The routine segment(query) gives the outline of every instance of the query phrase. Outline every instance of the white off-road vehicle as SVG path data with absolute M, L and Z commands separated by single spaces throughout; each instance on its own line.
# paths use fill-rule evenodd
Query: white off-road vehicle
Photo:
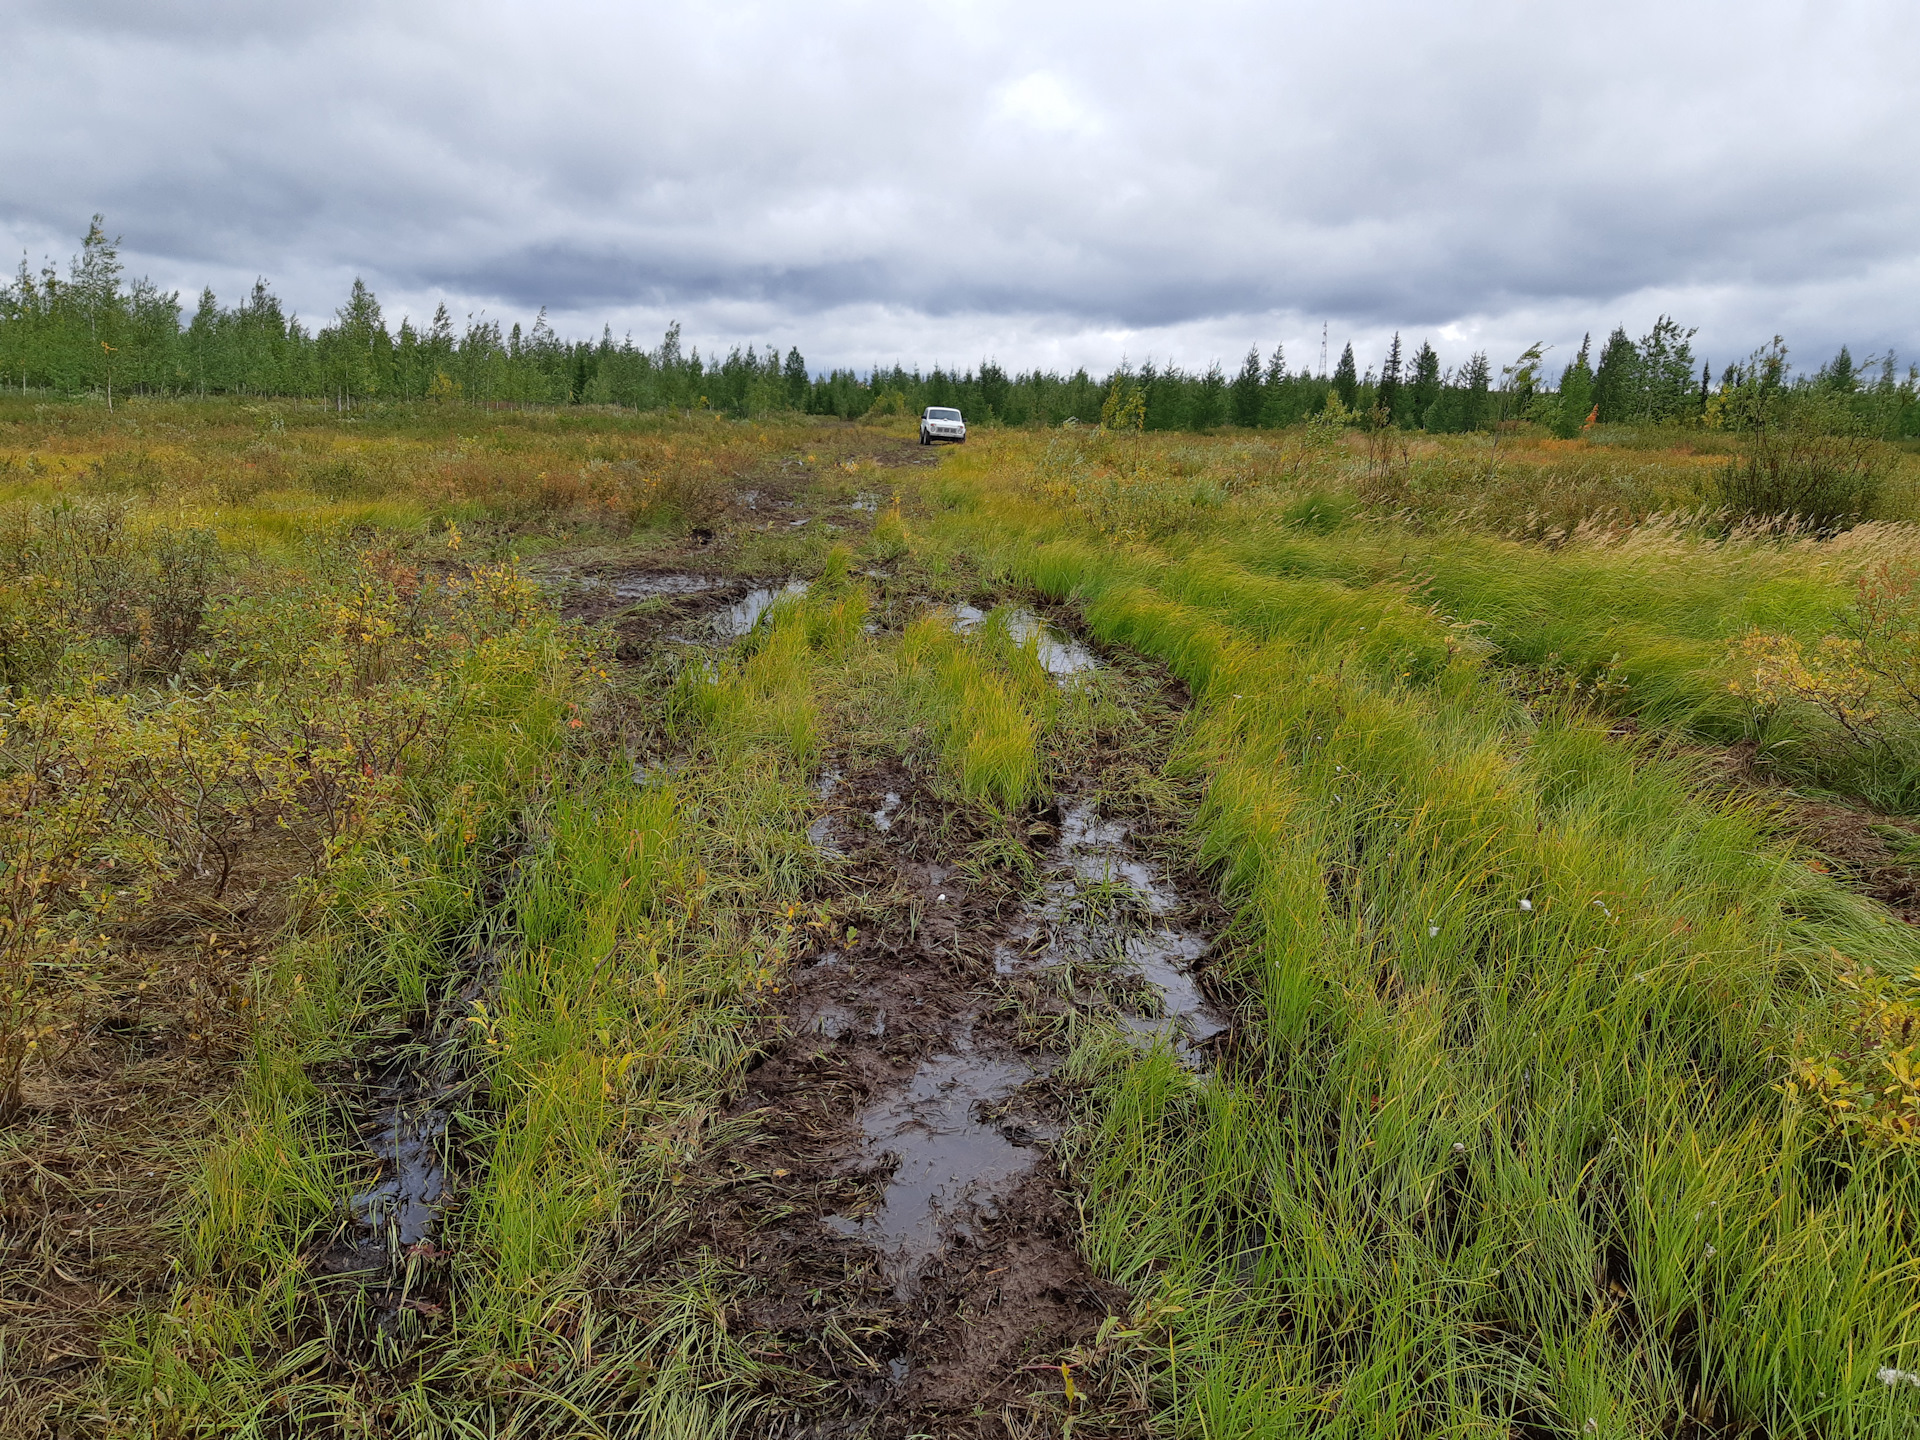
M 961 413 L 958 409 L 943 407 L 926 407 L 920 425 L 920 444 L 926 445 L 941 441 L 964 442 L 966 437 L 966 429 Z

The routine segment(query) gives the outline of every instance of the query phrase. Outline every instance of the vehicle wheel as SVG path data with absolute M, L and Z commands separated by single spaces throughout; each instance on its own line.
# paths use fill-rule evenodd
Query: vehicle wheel
M 924 430 L 920 432 L 919 439 L 920 445 L 925 446 L 930 443 L 926 433 Z

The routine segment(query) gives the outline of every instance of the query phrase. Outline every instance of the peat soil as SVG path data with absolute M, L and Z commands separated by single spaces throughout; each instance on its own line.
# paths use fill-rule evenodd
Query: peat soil
M 826 865 L 820 894 L 833 928 L 787 971 L 760 1011 L 757 1060 L 710 1133 L 723 1138 L 682 1177 L 690 1226 L 627 1221 L 601 1287 L 636 1298 L 719 1265 L 732 1277 L 724 1328 L 768 1369 L 746 1433 L 790 1438 L 1006 1437 L 1055 1432 L 1069 1415 L 1078 1434 L 1144 1434 L 1148 1409 L 1098 1343 L 1103 1322 L 1130 1314 L 1131 1297 L 1087 1266 L 1068 1146 L 1081 1088 L 1063 1069 L 1077 1042 L 1166 1049 L 1183 1065 L 1203 1069 L 1230 1037 L 1227 1008 L 1210 997 L 1206 970 L 1225 917 L 1203 883 L 1178 860 L 1150 806 L 1115 798 L 1096 753 L 1043 810 L 1018 818 L 1025 863 L 995 860 L 980 815 L 950 801 L 914 763 L 843 754 L 828 759 L 809 836 Z M 790 466 L 738 492 L 730 523 L 650 554 L 555 557 L 563 614 L 613 631 L 620 661 L 642 673 L 746 633 L 780 594 L 804 587 L 787 569 L 758 567 L 740 532 L 818 528 L 857 541 L 888 498 L 876 488 L 836 500 L 818 477 Z M 1009 626 L 1063 686 L 1103 663 L 1095 648 L 1072 634 L 1069 611 L 1014 610 Z M 934 603 L 906 576 L 874 570 L 877 626 L 889 631 Z M 622 736 L 639 784 L 683 763 L 645 730 Z M 920 465 L 937 458 L 910 442 L 872 436 L 873 463 Z M 983 622 L 984 610 L 962 604 L 953 619 L 963 633 Z M 1169 713 L 1185 707 L 1165 677 Z
M 770 455 L 730 478 L 710 511 L 690 520 L 677 532 L 656 537 L 642 556 L 629 548 L 559 553 L 544 557 L 536 568 L 556 587 L 564 616 L 609 628 L 621 663 L 645 663 L 662 644 L 712 639 L 702 623 L 792 579 L 795 546 L 800 542 L 864 537 L 894 494 L 901 478 L 938 463 L 940 451 L 879 430 L 852 425 L 823 429 L 806 451 Z
M 1779 815 L 1787 831 L 1820 856 L 1836 876 L 1887 908 L 1892 917 L 1908 925 L 1920 925 L 1920 821 L 1834 800 L 1806 796 L 1759 767 L 1757 743 L 1749 741 L 1714 750 L 1685 749 L 1682 753 L 1704 764 L 1712 784 L 1726 792 L 1751 797 Z
M 721 1257 L 738 1278 L 728 1330 L 751 1335 L 754 1352 L 804 1377 L 810 1398 L 764 1420 L 763 1434 L 786 1436 L 1012 1436 L 1068 1415 L 1062 1361 L 1073 1366 L 1075 1428 L 1083 1433 L 1139 1434 L 1146 1413 L 1138 1397 L 1081 1368 L 1106 1318 L 1127 1316 L 1130 1297 L 1092 1272 L 1081 1256 L 1074 1186 L 1056 1146 L 1069 1127 L 1075 1088 L 1059 1074 L 1072 1040 L 1103 1032 L 1116 1044 L 1167 1045 L 1187 1066 L 1204 1066 L 1228 1022 L 1204 991 L 1203 968 L 1221 917 L 1199 887 L 1177 885 L 1120 821 L 1104 818 L 1071 790 L 1031 822 L 1037 882 L 1025 895 L 1007 874 L 966 875 L 951 861 L 965 821 L 904 767 L 823 777 L 823 809 L 812 835 L 837 858 L 836 923 L 854 921 L 795 967 L 764 1015 L 765 1049 L 728 1118 L 751 1127 L 704 1162 L 707 1199 L 682 1251 Z
M 336 1359 L 376 1342 L 400 1340 L 439 1322 L 449 1288 L 446 1253 L 434 1243 L 446 1207 L 456 1201 L 464 1174 L 479 1159 L 468 1156 L 468 1133 L 483 1116 L 487 1099 L 464 1027 L 476 1003 L 490 999 L 516 934 L 512 898 L 526 850 L 525 838 L 514 834 L 499 841 L 484 861 L 475 924 L 452 943 L 444 978 L 428 1003 L 350 1064 L 334 1066 L 313 1076 L 331 1095 L 343 1127 L 358 1137 L 366 1177 L 333 1232 L 307 1257 Z

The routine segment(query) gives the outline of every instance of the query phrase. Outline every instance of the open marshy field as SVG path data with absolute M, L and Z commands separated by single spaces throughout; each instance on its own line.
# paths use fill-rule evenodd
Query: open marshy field
M 213 403 L 3 403 L 0 435 L 0 1432 L 52 1436 L 795 1437 L 1908 1436 L 1920 1422 L 1920 931 L 1920 465 L 1894 455 L 1875 519 L 1843 531 L 1732 521 L 1705 498 L 1730 449 L 1704 434 L 1388 441 L 1332 430 L 1176 435 L 980 428 L 962 450 L 918 447 L 911 423 Z

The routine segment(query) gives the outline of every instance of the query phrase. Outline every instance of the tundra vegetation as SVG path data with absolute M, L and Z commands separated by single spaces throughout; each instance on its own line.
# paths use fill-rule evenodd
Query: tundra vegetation
M 1109 376 L 1072 425 L 977 423 L 966 448 L 922 455 L 909 416 L 553 404 L 487 411 L 453 399 L 117 392 L 0 399 L 0 1205 L 0 1404 L 8 1433 L 63 1435 L 1642 1435 L 1906 1435 L 1920 1406 L 1916 852 L 1920 836 L 1920 461 L 1862 421 L 1861 387 L 1796 383 L 1767 351 L 1684 414 L 1569 427 L 1481 369 L 1499 429 L 1411 428 L 1360 379 L 1288 424 L 1157 430 L 1155 372 Z M 877 986 L 944 935 L 956 968 L 945 1013 L 1031 1060 L 1044 1190 L 948 1234 L 925 1279 L 876 1282 L 859 1221 L 829 1234 L 818 1192 L 870 1183 L 786 1150 L 801 1113 L 858 1130 L 866 1094 L 820 1083 L 778 1114 L 760 1099 L 861 1036 L 784 1024 L 823 973 Z M 1127 820 L 1149 860 L 1217 918 L 1193 976 L 1218 1033 L 1157 1027 L 1122 973 L 1080 960 L 1034 974 L 975 960 L 968 931 L 1046 909 L 1082 803 Z M 1080 1287 L 974 1370 L 963 1336 L 994 1246 L 1063 1247 Z M 1110 876 L 1074 903 L 1123 909 L 1152 898 Z M 807 1230 L 843 1273 L 797 1274 Z M 1614 385 L 1626 361 L 1611 343 L 1586 385 Z M 873 816 L 834 795 L 876 776 Z

